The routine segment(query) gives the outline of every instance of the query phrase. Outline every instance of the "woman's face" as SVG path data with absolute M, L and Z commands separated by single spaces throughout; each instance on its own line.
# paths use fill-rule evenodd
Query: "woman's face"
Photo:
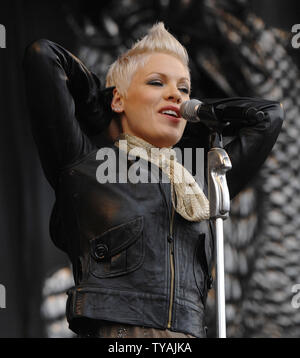
M 153 53 L 149 58 L 144 66 L 139 68 L 133 76 L 132 80 L 125 97 L 120 95 L 116 89 L 112 104 L 113 108 L 118 108 L 118 112 L 121 113 L 121 123 L 124 133 L 126 133 L 137 136 L 157 147 L 169 147 L 175 145 L 181 138 L 187 121 L 181 118 L 179 111 L 180 106 L 183 101 L 189 100 L 190 86 L 190 78 L 188 70 L 178 59 L 171 55 L 160 53 Z

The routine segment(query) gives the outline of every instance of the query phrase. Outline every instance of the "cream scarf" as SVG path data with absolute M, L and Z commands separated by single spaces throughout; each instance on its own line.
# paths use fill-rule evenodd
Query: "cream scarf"
M 127 152 L 131 151 L 131 154 L 151 162 L 160 168 L 169 178 L 171 184 L 172 202 L 173 206 L 177 213 L 187 220 L 190 221 L 197 222 L 208 219 L 210 218 L 209 209 L 209 202 L 202 190 L 188 170 L 183 167 L 177 160 L 175 151 L 171 148 L 157 148 L 149 143 L 138 137 L 122 133 L 118 139 L 127 141 Z M 119 148 L 119 141 L 115 141 L 115 145 Z

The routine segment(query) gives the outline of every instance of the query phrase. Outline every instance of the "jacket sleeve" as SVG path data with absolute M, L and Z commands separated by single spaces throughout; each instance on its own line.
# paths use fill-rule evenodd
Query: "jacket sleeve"
M 231 161 L 232 169 L 226 174 L 230 196 L 232 198 L 238 194 L 249 181 L 258 171 L 269 155 L 277 139 L 281 129 L 284 117 L 284 112 L 281 104 L 277 102 L 268 100 L 244 98 L 240 98 L 236 101 L 242 100 L 246 106 L 252 106 L 264 112 L 265 117 L 253 125 L 247 125 L 239 129 L 237 136 L 228 144 L 224 148 L 227 152 Z
M 58 176 L 61 170 L 88 153 L 93 149 L 93 145 L 89 138 L 89 134 L 99 132 L 109 123 L 104 114 L 103 100 L 103 93 L 100 88 L 101 84 L 96 75 L 89 71 L 79 59 L 61 46 L 49 40 L 42 39 L 34 42 L 26 48 L 23 63 L 25 78 L 25 85 L 33 135 L 35 141 L 38 148 L 42 166 L 46 176 L 51 185 L 55 187 Z

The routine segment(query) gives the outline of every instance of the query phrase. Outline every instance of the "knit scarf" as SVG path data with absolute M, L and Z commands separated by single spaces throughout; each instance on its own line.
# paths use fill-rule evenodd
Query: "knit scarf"
M 130 152 L 131 154 L 149 161 L 159 167 L 168 177 L 171 184 L 172 204 L 177 213 L 179 214 L 188 221 L 197 222 L 208 219 L 210 218 L 209 209 L 209 204 L 208 200 L 200 187 L 188 170 L 183 167 L 177 160 L 175 151 L 171 148 L 158 148 L 138 137 L 123 133 L 119 137 L 115 144 L 118 148 L 120 140 L 127 140 L 127 152 Z

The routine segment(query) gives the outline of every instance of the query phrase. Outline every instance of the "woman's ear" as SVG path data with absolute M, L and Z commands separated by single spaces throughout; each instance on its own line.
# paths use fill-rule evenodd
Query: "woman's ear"
M 123 111 L 124 111 L 123 104 L 123 98 L 119 92 L 117 88 L 114 88 L 113 93 L 113 97 L 111 103 L 111 108 L 114 113 L 113 117 L 108 128 L 108 134 L 110 138 L 114 141 L 115 141 L 122 132 L 122 127 L 120 117 Z
M 124 111 L 124 104 L 123 97 L 119 92 L 117 88 L 114 88 L 113 93 L 113 98 L 111 104 L 112 111 L 117 113 L 120 114 Z

